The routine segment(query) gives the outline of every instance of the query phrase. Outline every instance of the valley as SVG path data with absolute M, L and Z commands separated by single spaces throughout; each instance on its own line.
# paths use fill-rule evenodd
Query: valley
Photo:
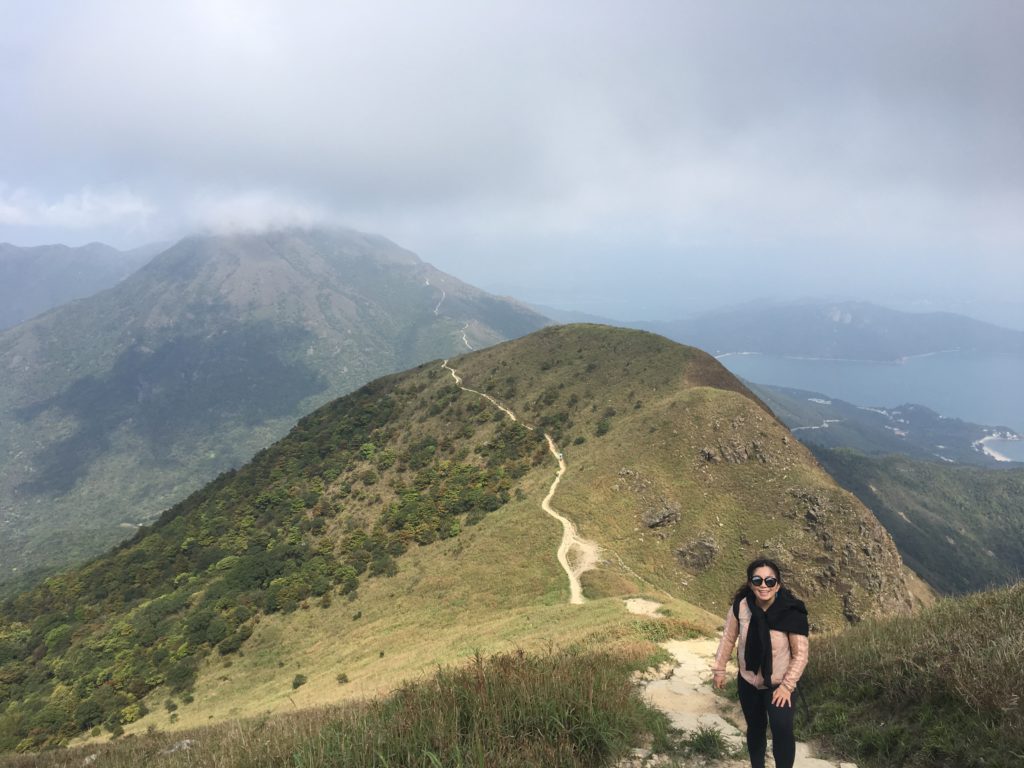
M 83 299 L 112 287 L 133 273 L 165 248 L 167 244 L 151 244 L 124 251 L 96 242 L 76 248 L 58 244 L 32 247 L 18 247 L 9 243 L 0 243 L 0 330 L 10 328 L 35 316 L 77 299 Z

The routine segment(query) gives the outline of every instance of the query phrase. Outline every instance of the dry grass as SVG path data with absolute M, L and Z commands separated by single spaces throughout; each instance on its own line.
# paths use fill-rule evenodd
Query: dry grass
M 1012 768 L 1024 765 L 1024 716 L 1019 683 L 1020 670 L 1024 668 L 1024 631 L 1020 628 L 1024 609 L 1024 582 L 1011 588 L 941 601 L 913 616 L 861 624 L 842 634 L 815 641 L 804 687 L 810 701 L 808 733 L 827 741 L 837 751 L 850 755 L 862 766 L 930 768 Z
M 93 763 L 110 768 L 181 766 L 192 768 L 314 768 L 374 766 L 515 768 L 538 765 L 571 768 L 609 764 L 645 738 L 667 746 L 667 725 L 664 717 L 644 706 L 629 674 L 656 659 L 657 647 L 638 636 L 650 632 L 656 622 L 641 622 L 630 638 L 628 631 L 610 644 L 611 651 L 584 650 L 580 647 L 534 655 L 516 652 L 476 658 L 467 666 L 439 669 L 429 680 L 404 685 L 389 696 L 338 707 L 316 708 L 279 716 L 249 719 L 175 733 L 152 733 L 125 737 L 116 742 L 0 759 L 3 768 L 69 768 Z

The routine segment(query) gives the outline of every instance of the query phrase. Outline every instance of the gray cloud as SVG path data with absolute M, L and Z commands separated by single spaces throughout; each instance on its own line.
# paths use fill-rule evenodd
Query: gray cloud
M 1019 49 L 1024 7 L 1015 2 L 919 2 L 892 4 L 632 2 L 420 3 L 243 2 L 3 4 L 0 28 L 0 99 L 18 119 L 4 123 L 0 157 L 0 238 L 18 242 L 103 238 L 124 245 L 201 228 L 330 220 L 380 231 L 468 280 L 539 298 L 552 274 L 564 279 L 560 303 L 599 303 L 632 284 L 624 314 L 669 311 L 678 295 L 745 299 L 755 292 L 855 290 L 870 299 L 950 301 L 965 290 L 1012 304 L 1024 283 L 1024 58 Z M 88 195 L 139 202 L 113 217 L 95 205 L 95 226 L 39 215 L 39 208 Z M 904 295 L 885 282 L 899 274 Z

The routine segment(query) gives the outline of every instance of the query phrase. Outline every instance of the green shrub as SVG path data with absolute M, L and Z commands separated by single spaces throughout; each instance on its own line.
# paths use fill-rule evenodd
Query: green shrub
M 297 689 L 303 685 L 307 683 L 307 677 L 301 673 L 295 675 L 293 679 L 291 684 L 293 689 Z
M 691 755 L 698 755 L 705 758 L 716 760 L 731 756 L 734 751 L 719 728 L 707 726 L 700 726 L 694 731 L 688 732 L 681 743 L 686 752 Z

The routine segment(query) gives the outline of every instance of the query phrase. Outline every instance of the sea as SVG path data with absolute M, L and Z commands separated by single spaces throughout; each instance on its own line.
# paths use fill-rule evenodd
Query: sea
M 732 373 L 750 382 L 810 390 L 862 406 L 890 408 L 909 403 L 924 405 L 942 415 L 988 426 L 1009 428 L 1024 437 L 1024 358 L 1010 355 L 987 355 L 950 351 L 906 358 L 896 362 L 884 362 L 787 357 L 749 353 L 727 354 L 718 358 Z M 992 440 L 988 446 L 1013 461 L 1024 461 L 1024 440 Z

